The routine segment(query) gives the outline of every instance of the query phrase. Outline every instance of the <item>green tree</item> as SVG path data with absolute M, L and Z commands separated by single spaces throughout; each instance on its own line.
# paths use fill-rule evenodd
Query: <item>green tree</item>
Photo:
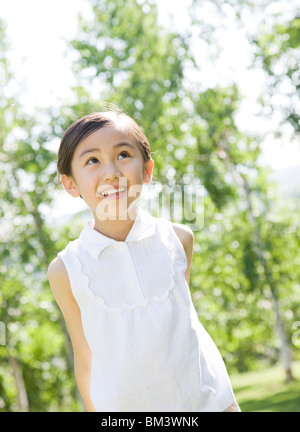
M 237 101 L 237 94 L 232 90 L 227 94 L 217 89 L 209 90 L 199 96 L 195 111 L 201 113 L 202 125 L 198 122 L 194 127 L 193 134 L 197 138 L 200 160 L 197 165 L 203 184 L 210 193 L 210 197 L 219 211 L 223 209 L 226 215 L 226 208 L 236 207 L 235 215 L 243 224 L 243 230 L 239 232 L 241 246 L 243 251 L 241 271 L 248 282 L 247 284 L 258 300 L 263 298 L 264 293 L 271 296 L 274 315 L 274 322 L 280 344 L 280 356 L 283 362 L 288 379 L 292 378 L 291 366 L 292 360 L 290 341 L 287 336 L 279 300 L 281 292 L 283 279 L 275 277 L 272 263 L 277 252 L 276 245 L 275 229 L 268 232 L 269 225 L 277 229 L 277 222 L 269 222 L 275 210 L 273 200 L 269 199 L 271 187 L 267 178 L 267 172 L 259 164 L 257 159 L 260 152 L 258 142 L 254 137 L 247 137 L 237 129 L 234 120 L 234 112 Z M 287 227 L 289 222 L 280 222 Z M 288 243 L 284 244 L 289 247 Z
M 256 62 L 259 62 L 267 73 L 269 78 L 268 91 L 263 97 L 261 101 L 264 107 L 268 107 L 281 112 L 281 124 L 288 123 L 293 127 L 295 133 L 299 135 L 300 129 L 300 113 L 299 108 L 300 78 L 299 66 L 300 56 L 300 22 L 299 11 L 295 10 L 295 16 L 287 22 L 276 22 L 271 26 L 266 24 L 260 31 L 254 41 L 257 46 Z M 279 127 L 277 132 L 281 133 Z

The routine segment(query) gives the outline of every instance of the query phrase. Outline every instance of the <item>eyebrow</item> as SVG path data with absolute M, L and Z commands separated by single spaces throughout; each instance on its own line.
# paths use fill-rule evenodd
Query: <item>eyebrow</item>
M 86 154 L 88 153 L 99 152 L 101 153 L 101 149 L 99 148 L 92 148 L 90 149 L 85 150 L 79 155 L 79 159 L 80 158 Z M 135 146 L 134 146 L 131 144 L 123 142 L 124 143 L 119 143 L 114 146 L 114 149 L 117 148 L 121 147 L 126 146 L 134 150 L 135 150 Z

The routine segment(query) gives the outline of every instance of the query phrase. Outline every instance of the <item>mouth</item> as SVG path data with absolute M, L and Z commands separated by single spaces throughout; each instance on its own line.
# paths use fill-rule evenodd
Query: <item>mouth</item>
M 100 197 L 110 199 L 117 199 L 121 197 L 125 192 L 127 188 L 125 187 L 116 187 L 118 188 L 113 187 L 108 189 L 107 189 L 97 192 L 97 197 Z

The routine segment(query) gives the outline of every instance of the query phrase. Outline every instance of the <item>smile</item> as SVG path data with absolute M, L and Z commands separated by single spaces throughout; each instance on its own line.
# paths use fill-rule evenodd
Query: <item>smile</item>
M 102 191 L 97 194 L 97 196 L 100 196 L 104 198 L 119 198 L 120 195 L 126 191 L 126 187 L 120 187 L 116 189 L 115 188 L 107 190 Z

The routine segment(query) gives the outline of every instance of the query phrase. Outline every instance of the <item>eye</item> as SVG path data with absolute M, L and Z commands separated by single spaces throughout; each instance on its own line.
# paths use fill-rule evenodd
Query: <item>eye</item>
M 97 158 L 93 157 L 89 159 L 86 164 L 88 165 L 92 165 L 97 163 L 99 162 Z
M 119 159 L 121 155 L 122 160 L 124 158 L 126 158 L 130 157 L 129 153 L 126 151 L 122 151 L 118 156 L 118 160 Z

